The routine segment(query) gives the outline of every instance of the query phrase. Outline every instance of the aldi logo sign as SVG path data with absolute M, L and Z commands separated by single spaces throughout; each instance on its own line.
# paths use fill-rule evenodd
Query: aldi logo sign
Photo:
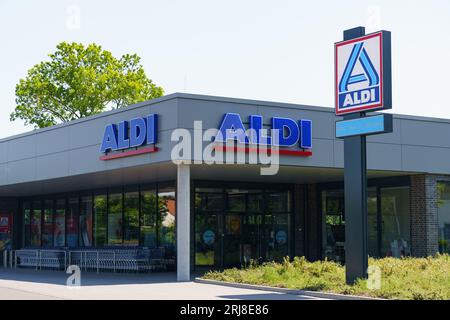
M 340 42 L 335 44 L 335 90 L 336 100 L 335 102 L 337 115 L 391 108 L 391 67 L 390 44 L 390 33 L 386 31 L 382 31 L 368 35 L 358 38 Z

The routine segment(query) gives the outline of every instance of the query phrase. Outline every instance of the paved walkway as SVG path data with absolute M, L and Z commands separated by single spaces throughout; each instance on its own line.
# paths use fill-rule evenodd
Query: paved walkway
M 67 275 L 61 271 L 41 271 L 17 269 L 0 269 L 0 300 L 15 299 L 82 299 L 92 300 L 105 299 L 130 299 L 163 300 L 167 299 L 186 300 L 234 299 L 241 300 L 251 299 L 258 300 L 303 300 L 318 299 L 313 297 L 287 294 L 256 290 L 243 289 L 217 285 L 203 284 L 192 282 L 177 283 L 175 274 L 171 273 L 137 274 L 114 274 L 108 273 L 98 274 L 90 272 L 81 273 L 81 287 L 71 288 L 66 286 Z

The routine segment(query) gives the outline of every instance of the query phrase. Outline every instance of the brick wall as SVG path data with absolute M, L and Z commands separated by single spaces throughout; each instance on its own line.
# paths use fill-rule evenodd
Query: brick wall
M 437 202 L 438 198 L 437 187 L 437 181 L 439 180 L 439 176 L 427 175 L 415 175 L 411 177 L 410 200 L 411 224 L 411 239 L 412 255 L 415 256 L 422 257 L 432 255 L 438 252 L 438 219 Z

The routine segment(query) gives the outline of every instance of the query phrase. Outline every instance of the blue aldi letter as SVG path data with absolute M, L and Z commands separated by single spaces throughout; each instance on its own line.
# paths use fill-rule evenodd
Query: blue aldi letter
M 105 127 L 105 130 L 101 147 L 101 153 L 105 153 L 109 150 L 113 151 L 118 149 L 117 148 L 117 132 L 116 125 L 112 124 L 110 124 Z
M 146 139 L 146 121 L 142 118 L 136 118 L 130 120 L 130 147 L 137 147 L 143 145 Z
M 128 123 L 127 121 L 123 121 L 118 123 L 118 139 L 117 141 L 118 149 L 125 149 L 129 148 L 130 145 L 128 137 Z
M 157 123 L 158 125 L 158 115 L 156 114 L 152 114 L 148 116 L 147 117 L 146 121 L 147 125 L 147 144 L 156 144 L 158 139 L 157 132 L 158 128 Z
M 239 114 L 233 113 L 226 113 L 223 119 L 218 132 L 215 138 L 215 142 L 225 142 L 228 140 L 236 140 L 240 143 L 248 143 L 248 139 L 246 135 L 246 131 L 243 124 Z
M 299 128 L 297 124 L 294 120 L 287 118 L 272 117 L 272 129 L 278 130 L 279 139 L 276 142 L 274 138 L 273 145 L 278 146 L 284 146 L 286 147 L 294 145 L 298 143 L 300 131 L 299 133 Z M 285 137 L 285 128 L 288 130 L 289 134 Z
M 300 138 L 300 147 L 302 148 L 306 148 L 311 149 L 312 147 L 312 121 L 310 120 L 302 119 L 300 122 L 301 131 Z

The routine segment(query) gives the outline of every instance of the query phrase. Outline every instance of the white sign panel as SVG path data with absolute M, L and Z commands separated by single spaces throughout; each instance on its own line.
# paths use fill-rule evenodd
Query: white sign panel
M 388 50 L 383 51 L 383 45 L 388 44 L 383 37 L 387 35 L 382 31 L 376 33 L 345 41 L 340 42 L 335 44 L 335 93 L 336 99 L 335 103 L 337 115 L 359 112 L 390 108 L 390 96 L 388 106 L 385 103 L 385 75 L 386 67 L 382 63 L 388 63 L 389 95 L 390 95 L 390 41 Z M 384 56 L 388 53 L 389 57 Z

